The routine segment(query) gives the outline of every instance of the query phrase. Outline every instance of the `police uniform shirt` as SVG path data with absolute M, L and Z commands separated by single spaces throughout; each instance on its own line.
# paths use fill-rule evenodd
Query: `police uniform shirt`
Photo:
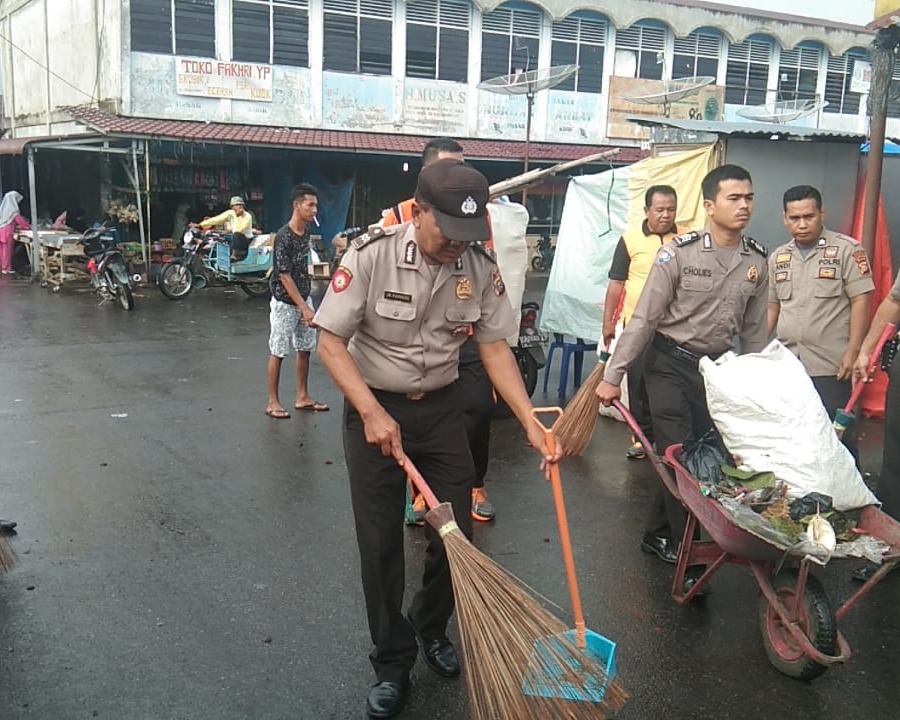
M 440 265 L 436 271 L 425 263 L 415 239 L 416 229 L 411 223 L 389 228 L 371 227 L 368 234 L 354 240 L 335 272 L 315 319 L 316 325 L 340 337 L 350 339 L 348 348 L 367 384 L 373 388 L 396 393 L 430 392 L 447 386 L 458 378 L 458 352 L 472 327 L 475 341 L 486 343 L 502 340 L 516 332 L 516 321 L 498 268 L 483 250 L 471 246 L 456 264 Z
M 632 318 L 618 342 L 613 356 L 605 372 L 605 378 L 614 385 L 620 384 L 627 368 L 646 345 L 655 330 L 676 344 L 698 355 L 717 355 L 732 348 L 735 335 L 740 338 L 742 352 L 759 352 L 767 343 L 767 294 L 768 280 L 765 249 L 750 238 L 744 238 L 732 252 L 716 245 L 709 232 L 685 234 L 668 243 L 658 252 Z
M 834 376 L 847 349 L 850 336 L 850 298 L 874 291 L 869 262 L 865 252 L 855 240 L 847 236 L 825 230 L 814 248 L 804 257 L 794 240 L 778 248 L 769 256 L 769 302 L 780 304 L 776 335 L 800 359 L 810 376 Z

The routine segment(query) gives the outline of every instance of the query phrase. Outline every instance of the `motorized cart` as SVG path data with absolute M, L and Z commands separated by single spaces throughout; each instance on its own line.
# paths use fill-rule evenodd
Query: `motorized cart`
M 772 665 L 785 675 L 804 680 L 815 678 L 834 665 L 846 662 L 852 654 L 849 645 L 837 626 L 846 614 L 900 562 L 900 523 L 874 506 L 867 506 L 860 511 L 857 530 L 891 546 L 878 570 L 842 604 L 835 609 L 822 584 L 809 570 L 814 558 L 798 546 L 775 544 L 739 526 L 719 501 L 702 493 L 700 483 L 681 464 L 682 445 L 671 446 L 666 450 L 664 463 L 626 408 L 617 402 L 616 406 L 644 447 L 656 470 L 670 493 L 681 501 L 687 512 L 687 521 L 672 584 L 672 597 L 680 604 L 689 603 L 725 563 L 748 566 L 760 590 L 759 619 L 764 648 Z M 686 594 L 683 590 L 687 567 L 705 564 L 706 570 Z M 695 540 L 698 525 L 710 539 Z M 674 470 L 674 481 L 665 464 Z

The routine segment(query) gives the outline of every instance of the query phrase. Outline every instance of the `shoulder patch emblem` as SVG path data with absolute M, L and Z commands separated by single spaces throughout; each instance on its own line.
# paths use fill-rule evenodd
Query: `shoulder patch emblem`
M 688 245 L 700 239 L 701 235 L 697 231 L 693 231 L 678 236 L 673 241 L 676 246 L 681 247 Z
M 494 266 L 491 273 L 491 278 L 494 294 L 499 297 L 503 296 L 506 291 L 505 285 L 498 267 Z
M 768 257 L 768 250 L 763 246 L 752 238 L 747 236 L 745 239 L 748 247 L 764 257 Z
M 674 255 L 668 249 L 664 248 L 658 252 L 657 259 L 657 264 L 662 265 L 666 264 L 674 258 Z
M 347 268 L 343 266 L 339 266 L 335 271 L 332 277 L 331 284 L 332 291 L 336 293 L 340 293 L 346 290 L 350 285 L 353 276 L 351 271 Z
M 864 250 L 855 250 L 852 255 L 862 276 L 867 276 L 871 273 L 871 269 L 868 260 L 867 256 Z

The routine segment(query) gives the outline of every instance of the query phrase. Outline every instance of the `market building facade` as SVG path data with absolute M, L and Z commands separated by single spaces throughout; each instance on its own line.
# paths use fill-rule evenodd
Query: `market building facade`
M 134 142 L 146 162 L 141 188 L 149 194 L 151 237 L 170 236 L 177 207 L 187 202 L 193 214 L 217 211 L 231 194 L 241 193 L 269 230 L 284 220 L 288 186 L 303 178 L 325 187 L 323 234 L 369 220 L 412 189 L 424 138 L 440 135 L 454 136 L 493 181 L 521 172 L 528 112 L 526 96 L 500 94 L 478 87 L 486 79 L 575 64 L 579 69 L 551 88 L 535 93 L 530 132 L 532 165 L 570 159 L 611 147 L 621 147 L 618 164 L 641 158 L 647 130 L 625 118 L 639 114 L 740 122 L 748 108 L 807 102 L 814 110 L 796 123 L 857 132 L 865 127 L 866 54 L 872 34 L 862 27 L 751 10 L 729 11 L 722 5 L 701 0 L 595 0 L 588 9 L 576 0 L 511 1 L 463 0 L 81 0 L 4 0 L 0 5 L 4 100 L 2 153 L 36 149 L 40 174 L 63 178 L 90 166 L 89 177 L 105 186 L 97 200 L 64 196 L 89 190 L 69 184 L 37 205 L 104 205 L 139 181 L 99 153 L 96 162 L 44 148 L 51 139 L 91 136 L 116 143 Z M 534 231 L 552 230 L 561 210 L 559 188 L 550 186 L 528 196 Z M 659 103 L 676 81 L 701 76 L 713 79 L 687 96 Z M 889 134 L 900 135 L 900 100 L 890 107 Z M 22 163 L 2 166 L 13 182 L 23 180 Z M 39 214 L 51 216 L 57 207 L 39 207 Z

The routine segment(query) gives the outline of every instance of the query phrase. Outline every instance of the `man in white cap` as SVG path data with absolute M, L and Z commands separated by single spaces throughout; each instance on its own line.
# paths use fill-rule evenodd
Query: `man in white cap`
M 248 247 L 253 234 L 253 227 L 254 223 L 252 214 L 246 210 L 244 201 L 241 196 L 233 196 L 230 201 L 230 209 L 204 220 L 199 223 L 200 228 L 205 230 L 213 227 L 224 226 L 227 231 L 233 233 L 231 261 L 240 261 L 246 257 Z

